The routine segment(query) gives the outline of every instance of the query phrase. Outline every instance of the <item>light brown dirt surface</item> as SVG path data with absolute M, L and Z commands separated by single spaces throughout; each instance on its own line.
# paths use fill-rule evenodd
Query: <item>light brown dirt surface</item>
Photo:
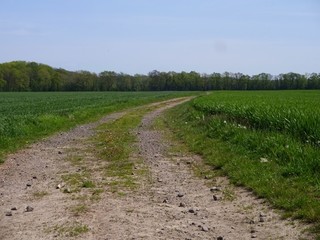
M 98 170 L 103 164 L 90 150 L 92 144 L 87 140 L 95 134 L 95 127 L 105 122 L 121 118 L 126 112 L 111 114 L 99 122 L 78 127 L 68 132 L 58 134 L 9 156 L 5 163 L 0 166 L 0 239 L 101 239 L 241 239 L 308 239 L 301 231 L 306 227 L 301 224 L 290 220 L 281 220 L 278 214 L 261 200 L 256 199 L 251 193 L 244 189 L 233 187 L 226 178 L 218 178 L 213 181 L 197 178 L 191 170 L 202 161 L 200 157 L 187 154 L 169 153 L 169 149 L 176 144 L 165 139 L 161 131 L 153 129 L 152 122 L 165 110 L 189 99 L 180 99 L 160 104 L 158 109 L 145 115 L 140 126 L 134 133 L 137 137 L 136 152 L 132 154 L 132 159 L 143 159 L 134 167 L 147 169 L 148 174 L 135 177 L 139 187 L 133 191 L 127 191 L 121 195 L 109 191 L 107 186 L 96 200 L 80 199 L 86 194 L 82 193 L 69 194 L 55 187 L 62 182 L 62 174 L 79 173 L 85 170 L 91 172 L 95 181 L 104 180 Z M 74 165 L 68 159 L 76 154 L 81 155 L 84 160 L 85 165 Z M 74 206 L 79 206 L 79 202 L 86 205 L 86 209 L 75 214 Z M 87 230 L 77 235 L 84 225 Z M 27 206 L 33 207 L 33 211 L 26 211 Z

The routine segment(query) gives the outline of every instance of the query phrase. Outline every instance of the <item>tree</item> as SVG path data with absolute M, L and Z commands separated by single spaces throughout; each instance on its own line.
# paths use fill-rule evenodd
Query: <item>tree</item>
M 39 65 L 37 73 L 37 80 L 35 88 L 39 91 L 47 91 L 50 89 L 51 85 L 51 75 L 50 70 L 47 66 L 43 65 Z
M 116 88 L 117 75 L 115 72 L 111 71 L 104 71 L 99 74 L 99 82 L 98 87 L 99 85 L 99 90 L 104 91 L 114 91 Z
M 144 75 L 139 74 L 135 74 L 132 78 L 132 91 L 143 91 L 148 89 L 148 77 Z
M 151 91 L 162 91 L 166 89 L 166 85 L 167 75 L 165 72 L 160 72 L 155 70 L 151 72 L 150 72 L 148 76 L 149 76 L 150 80 L 149 86 Z
M 291 72 L 282 74 L 275 76 L 265 73 L 249 76 L 242 73 L 236 73 L 226 72 L 222 74 L 218 73 L 206 74 L 200 74 L 194 71 L 188 72 L 160 72 L 155 70 L 146 75 L 138 74 L 132 75 L 110 71 L 103 71 L 99 75 L 86 71 L 68 71 L 64 69 L 55 69 L 47 65 L 34 62 L 17 61 L 0 64 L 0 91 L 101 91 L 137 91 L 194 90 L 258 90 L 281 89 L 320 89 L 320 74 L 314 73 L 303 75 Z
M 272 82 L 272 75 L 267 73 L 260 73 L 260 74 L 252 76 L 250 81 L 249 84 L 248 89 L 253 90 L 263 90 L 274 89 Z
M 132 88 L 131 78 L 130 75 L 124 74 L 125 73 L 121 73 L 117 75 L 116 86 L 116 90 L 119 91 L 130 91 Z
M 87 71 L 78 71 L 74 74 L 71 86 L 71 90 L 76 91 L 92 91 L 94 87 L 96 79 L 96 75 Z
M 199 73 L 195 72 L 196 71 L 192 71 L 188 74 L 189 86 L 189 90 L 203 90 L 204 88 L 204 82 Z
M 307 87 L 309 89 L 320 89 L 320 74 L 313 73 L 308 76 Z
M 6 85 L 6 81 L 3 79 L 3 75 L 1 67 L 0 68 L 0 90 L 3 90 L 4 86 Z
M 51 81 L 51 85 L 49 90 L 52 91 L 61 91 L 63 86 L 63 80 L 61 74 L 59 72 L 55 71 L 53 74 Z
M 2 65 L 2 71 L 1 69 L 2 75 L 2 85 L 4 84 L 3 81 L 7 82 L 6 83 L 2 88 L 6 91 L 28 91 L 29 89 L 29 76 L 27 71 L 26 64 L 25 62 L 9 62 L 11 63 L 6 63 Z

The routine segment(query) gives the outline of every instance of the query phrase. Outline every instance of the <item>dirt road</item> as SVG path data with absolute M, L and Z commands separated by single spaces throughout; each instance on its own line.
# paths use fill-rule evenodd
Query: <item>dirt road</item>
M 166 109 L 172 107 L 186 100 L 186 98 L 159 104 L 159 108 L 145 115 L 139 128 L 134 131 L 137 137 L 137 152 L 132 154 L 132 159 L 143 159 L 142 163 L 136 165 L 136 168 L 144 168 L 148 172 L 143 177 L 135 176 L 139 187 L 136 191 L 129 191 L 122 195 L 108 191 L 107 187 L 99 193 L 99 198 L 94 199 L 94 193 L 87 189 L 71 194 L 62 181 L 64 174 L 78 174 L 85 170 L 93 174 L 92 178 L 97 182 L 102 179 L 99 170 L 102 164 L 92 152 L 86 150 L 92 148 L 89 138 L 95 135 L 95 128 L 104 122 L 113 121 L 124 116 L 126 112 L 112 114 L 96 123 L 80 126 L 68 132 L 60 133 L 9 156 L 5 163 L 0 166 L 0 239 L 157 239 L 293 239 L 304 237 L 301 231 L 305 228 L 301 224 L 288 220 L 283 220 L 261 200 L 256 199 L 251 193 L 243 189 L 232 187 L 226 178 L 218 178 L 213 181 L 196 178 L 192 171 L 193 166 L 201 163 L 201 157 L 169 152 L 169 147 L 178 144 L 164 138 L 162 132 L 153 128 L 151 123 Z M 82 155 L 84 165 L 71 164 L 70 157 Z

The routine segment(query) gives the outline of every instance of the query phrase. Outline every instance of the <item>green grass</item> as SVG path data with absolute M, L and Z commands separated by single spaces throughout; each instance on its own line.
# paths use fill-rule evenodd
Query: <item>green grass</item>
M 101 199 L 101 195 L 104 191 L 103 189 L 99 188 L 95 188 L 91 193 L 91 195 L 90 200 L 95 201 L 97 201 Z
M 38 192 L 34 192 L 33 195 L 36 199 L 40 199 L 43 198 L 43 197 L 48 195 L 48 192 L 44 191 L 36 191 Z
M 96 120 L 106 114 L 128 108 L 153 102 L 180 96 L 190 95 L 196 93 L 180 92 L 85 92 L 47 92 L 45 93 L 0 93 L 0 163 L 6 153 L 14 151 L 38 139 L 51 134 L 57 131 L 68 129 L 78 124 Z
M 87 180 L 83 182 L 82 185 L 83 188 L 95 188 L 95 186 L 96 186 L 94 182 L 90 180 Z
M 320 130 L 319 126 L 320 114 L 320 108 L 318 107 L 320 96 L 320 91 L 263 91 L 259 92 L 218 92 L 210 95 L 201 97 L 194 101 L 193 106 L 204 113 L 218 116 L 226 121 L 230 121 L 238 124 L 238 127 L 249 127 L 255 129 L 259 129 L 284 133 L 302 141 L 304 143 L 308 143 L 314 146 L 320 146 Z
M 66 187 L 64 190 L 66 190 L 65 193 L 70 193 L 67 191 L 74 192 L 80 192 L 81 190 L 81 188 L 93 188 L 95 187 L 95 183 L 90 180 L 90 173 L 85 170 L 84 171 L 76 173 L 67 173 L 62 175 L 61 177 L 62 179 L 70 189 L 68 191 Z
M 57 225 L 47 230 L 50 232 L 56 233 L 61 237 L 78 237 L 83 234 L 87 233 L 89 230 L 88 226 L 80 223 L 79 222 L 76 222 L 72 223 L 65 223 L 61 225 Z
M 315 229 L 320 229 L 320 151 L 318 142 L 319 136 L 320 110 L 317 104 L 320 96 L 320 91 L 290 91 L 262 92 L 214 92 L 209 95 L 200 97 L 189 103 L 169 111 L 166 122 L 179 138 L 186 142 L 191 150 L 203 156 L 207 164 L 220 171 L 223 175 L 228 175 L 233 183 L 250 189 L 259 197 L 265 198 L 275 207 L 284 210 L 284 216 L 301 219 L 315 224 Z M 264 158 L 267 162 L 260 161 Z
M 71 212 L 72 212 L 74 216 L 80 216 L 80 215 L 85 213 L 88 212 L 88 206 L 83 204 L 80 204 L 76 205 L 71 208 Z
M 81 162 L 82 163 L 84 159 L 83 156 L 81 156 L 76 154 L 72 154 L 68 156 L 66 160 L 70 161 L 73 164 L 71 165 L 77 166 L 81 166 Z M 71 150 L 75 151 L 77 150 L 73 149 Z

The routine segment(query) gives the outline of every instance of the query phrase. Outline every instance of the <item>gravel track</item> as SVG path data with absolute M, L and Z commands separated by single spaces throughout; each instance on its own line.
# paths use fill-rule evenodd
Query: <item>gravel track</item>
M 306 227 L 290 220 L 281 220 L 278 214 L 261 200 L 257 199 L 249 192 L 241 188 L 236 188 L 231 185 L 226 178 L 217 178 L 214 186 L 211 180 L 200 179 L 193 174 L 192 167 L 202 162 L 200 156 L 169 154 L 169 147 L 176 144 L 164 139 L 161 132 L 152 128 L 152 121 L 167 109 L 175 106 L 190 99 L 186 98 L 175 100 L 170 100 L 163 106 L 145 115 L 140 126 L 136 130 L 138 155 L 133 154 L 132 158 L 143 158 L 144 166 L 148 169 L 149 175 L 148 179 L 136 177 L 140 187 L 137 191 L 130 192 L 121 197 L 106 190 L 102 194 L 100 200 L 90 204 L 88 211 L 76 217 L 67 210 L 75 204 L 69 195 L 56 188 L 57 184 L 61 182 L 61 172 L 76 172 L 80 170 L 65 159 L 72 153 L 92 147 L 86 140 L 95 134 L 94 128 L 105 122 L 112 121 L 122 117 L 126 112 L 112 114 L 97 122 L 77 127 L 70 131 L 56 135 L 32 145 L 27 148 L 9 156 L 4 164 L 0 165 L 0 239 L 103 239 L 255 239 L 299 239 L 303 237 L 309 239 L 300 232 Z M 61 235 L 47 229 L 60 225 L 77 222 L 87 225 L 90 231 L 77 237 Z M 92 154 L 86 152 L 85 156 L 90 163 L 99 162 Z M 34 193 L 47 192 L 45 196 L 37 198 Z M 228 193 L 232 193 L 233 200 L 225 200 Z M 31 206 L 34 210 L 27 213 L 26 206 Z M 13 216 L 6 216 L 10 212 Z M 96 164 L 91 164 L 93 169 Z M 97 173 L 96 179 L 100 178 Z

